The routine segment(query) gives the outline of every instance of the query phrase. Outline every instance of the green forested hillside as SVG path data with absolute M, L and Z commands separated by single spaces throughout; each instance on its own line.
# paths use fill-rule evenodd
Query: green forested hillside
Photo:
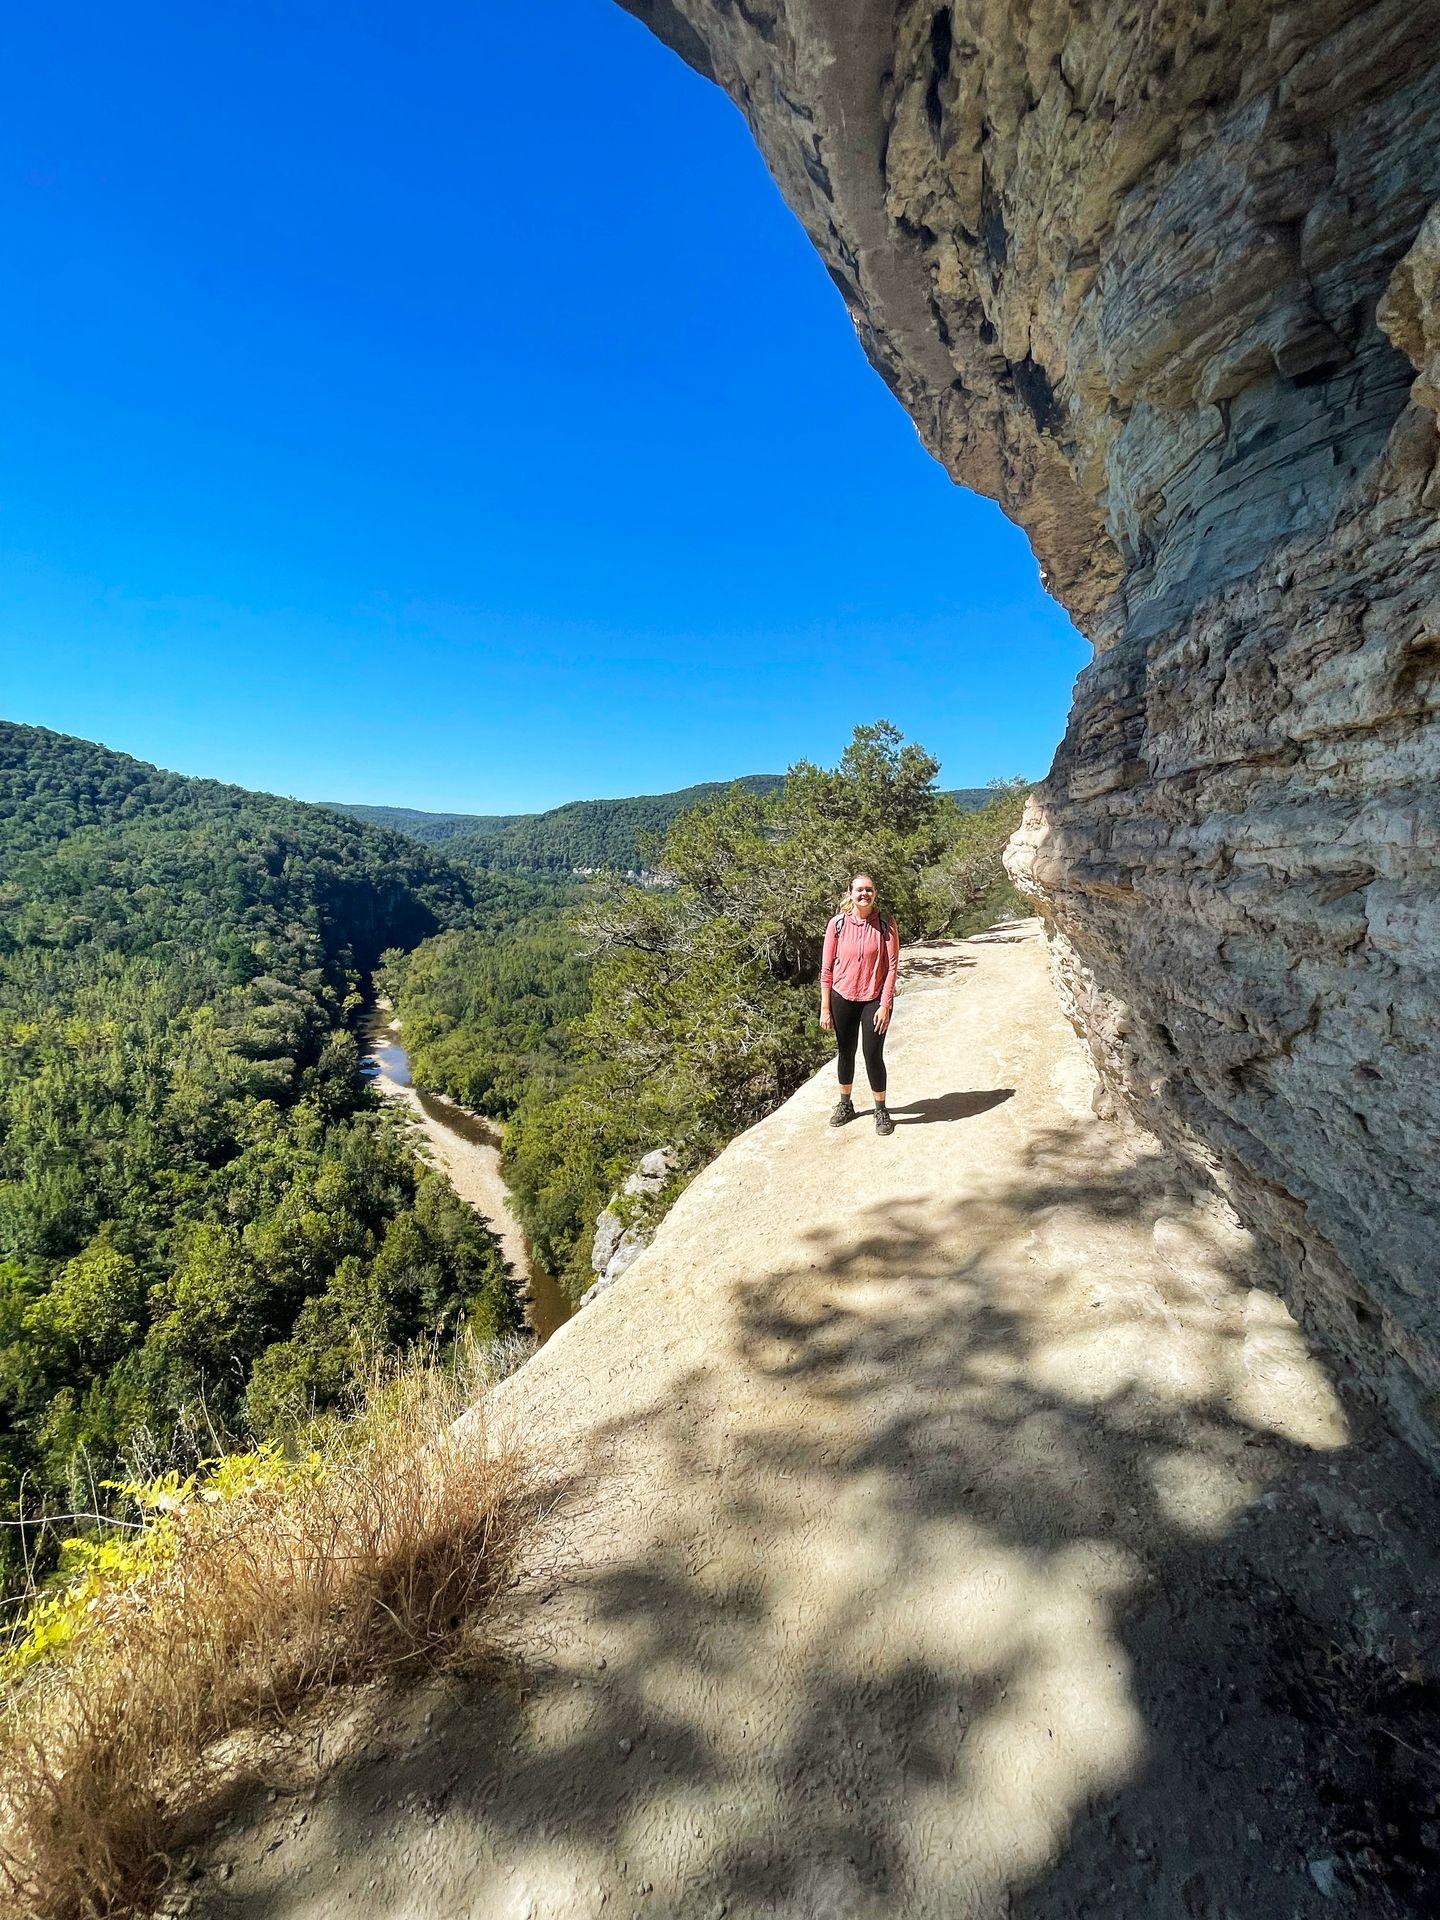
M 472 838 L 478 843 L 486 842 L 517 822 L 540 817 L 527 815 L 475 815 L 459 813 L 439 813 L 401 807 L 324 803 L 333 810 L 368 824 L 392 830 L 423 844 L 444 848 L 456 838 Z
M 298 1403 L 334 1401 L 366 1356 L 471 1322 L 497 1332 L 516 1322 L 497 1249 L 486 1229 L 414 1157 L 359 1083 L 352 1023 L 363 979 L 382 953 L 468 921 L 477 904 L 500 913 L 526 884 L 466 875 L 415 842 L 313 807 L 163 772 L 85 741 L 0 723 L 0 1502 L 17 1499 L 83 1500 L 140 1428 L 163 1440 L 188 1420 L 273 1429 Z
M 567 873 L 609 868 L 632 872 L 642 865 L 641 834 L 663 833 L 673 819 L 688 808 L 726 790 L 724 783 L 711 782 L 664 794 L 575 802 L 537 814 L 494 816 L 416 813 L 406 809 L 347 805 L 338 809 L 355 818 L 383 824 L 427 844 L 443 846 L 448 856 L 486 867 Z M 771 792 L 782 783 L 779 775 L 748 775 L 740 784 L 757 792 Z
M 637 873 L 645 864 L 644 836 L 661 836 L 681 814 L 732 790 L 732 785 L 761 796 L 774 794 L 784 785 L 783 775 L 752 775 L 733 783 L 707 782 L 670 793 L 570 803 L 539 814 L 492 816 L 421 812 L 413 809 L 362 805 L 336 805 L 348 816 L 392 829 L 425 844 L 443 848 L 448 856 L 483 867 L 558 873 L 590 873 L 603 869 Z M 945 791 L 941 796 L 965 811 L 981 809 L 992 799 L 989 787 Z
M 445 1092 L 468 1107 L 495 1118 L 507 1118 L 522 1098 L 553 1089 L 567 1074 L 570 1025 L 589 1009 L 590 960 L 564 908 L 557 905 L 505 923 L 481 923 L 435 936 L 407 956 L 388 956 L 380 977 L 403 1016 L 403 1034 L 413 1078 L 418 1085 Z
M 1005 903 L 997 855 L 1019 803 L 1012 790 L 973 813 L 934 790 L 934 761 L 884 726 L 860 730 L 840 766 L 624 803 L 595 803 L 507 824 L 539 866 L 659 863 L 669 876 L 661 889 L 607 882 L 574 920 L 577 883 L 557 873 L 485 871 L 451 863 L 463 833 L 433 846 L 333 811 L 162 772 L 93 744 L 0 722 L 0 1505 L 84 1505 L 138 1433 L 163 1444 L 188 1429 L 275 1432 L 307 1407 L 339 1401 L 371 1358 L 459 1328 L 507 1331 L 518 1319 L 489 1230 L 410 1154 L 395 1124 L 360 1086 L 354 1020 L 374 966 L 397 997 L 417 1079 L 512 1122 L 507 1163 L 540 1256 L 579 1286 L 594 1213 L 631 1157 L 664 1140 L 692 1167 L 796 1084 L 825 1051 L 812 1017 L 818 929 L 857 856 L 873 866 L 907 935 L 963 927 Z M 670 814 L 662 845 L 636 839 Z

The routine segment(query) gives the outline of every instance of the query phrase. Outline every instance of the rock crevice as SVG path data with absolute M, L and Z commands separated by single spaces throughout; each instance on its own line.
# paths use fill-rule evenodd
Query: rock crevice
M 1388 1406 L 1414 1444 L 1440 1462 L 1440 1262 L 1434 1247 L 1440 1129 L 1436 733 L 1440 684 L 1440 6 L 1433 0 L 1186 1 L 1113 8 L 934 0 L 636 0 L 631 9 L 734 98 L 843 295 L 867 351 L 938 460 L 1025 526 L 1048 583 L 1096 645 L 1056 760 L 1011 854 L 1014 872 L 1045 918 L 1064 1001 L 1086 1036 L 1106 1089 L 1224 1194 L 1267 1248 L 1295 1306 Z

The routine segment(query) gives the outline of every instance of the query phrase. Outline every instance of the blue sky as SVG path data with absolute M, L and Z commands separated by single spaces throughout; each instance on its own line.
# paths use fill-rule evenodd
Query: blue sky
M 92 4 L 30 3 L 8 14 L 0 120 L 0 244 L 9 269 L 0 327 L 0 711 L 195 772 L 301 796 L 502 812 L 836 758 L 855 722 L 885 715 L 940 756 L 947 785 L 1046 770 L 1086 647 L 1042 588 L 1025 539 L 990 505 L 950 484 L 861 353 L 839 297 L 768 177 L 736 110 L 606 0 L 548 0 L 542 15 L 512 4 Z

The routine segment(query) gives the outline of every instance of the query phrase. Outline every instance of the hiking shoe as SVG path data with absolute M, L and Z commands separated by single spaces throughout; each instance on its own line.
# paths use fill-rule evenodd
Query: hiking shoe
M 893 1134 L 895 1125 L 884 1104 L 877 1103 L 874 1110 L 876 1132 L 883 1136 Z
M 834 1108 L 830 1117 L 830 1125 L 834 1127 L 842 1126 L 856 1117 L 851 1097 L 847 1095 L 842 1095 Z

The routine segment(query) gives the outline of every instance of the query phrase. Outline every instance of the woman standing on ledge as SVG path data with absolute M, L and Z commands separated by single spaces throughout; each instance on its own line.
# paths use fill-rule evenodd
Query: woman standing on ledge
M 840 1097 L 829 1124 L 840 1127 L 855 1117 L 852 1095 L 857 1039 L 862 1042 L 867 1075 L 873 1095 L 876 1133 L 889 1136 L 895 1128 L 887 1109 L 887 1082 L 883 1048 L 892 1009 L 899 955 L 898 927 L 877 909 L 874 878 L 862 872 L 853 878 L 846 908 L 829 922 L 825 936 L 820 986 L 821 996 L 820 1023 L 823 1030 L 836 1032 Z

